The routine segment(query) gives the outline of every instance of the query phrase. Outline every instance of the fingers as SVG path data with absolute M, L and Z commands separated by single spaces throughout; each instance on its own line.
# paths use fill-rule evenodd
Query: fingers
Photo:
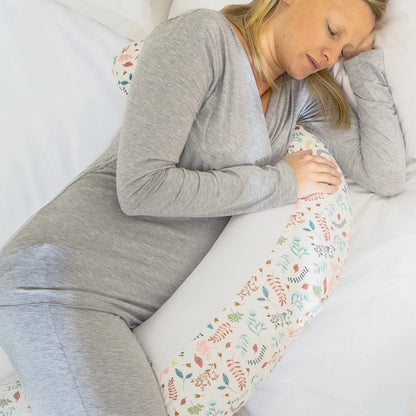
M 298 197 L 300 198 L 315 193 L 335 193 L 342 182 L 342 174 L 335 162 L 324 157 L 316 155 L 313 155 L 311 151 L 300 151 L 289 154 L 284 157 L 285 161 L 290 164 L 294 171 L 298 189 Z
M 339 173 L 338 166 L 334 162 L 324 157 L 320 156 L 314 156 L 312 155 L 309 159 L 309 163 L 319 172 L 325 172 L 330 173 L 337 176 L 341 176 L 340 171 Z M 308 160 L 308 158 L 305 159 Z
M 313 155 L 311 150 L 302 151 L 296 152 L 286 155 L 283 159 L 287 161 L 291 164 L 301 164 L 306 165 L 311 172 L 318 172 L 327 173 L 333 175 L 337 177 L 341 177 L 341 173 L 336 163 L 324 157 L 316 155 Z

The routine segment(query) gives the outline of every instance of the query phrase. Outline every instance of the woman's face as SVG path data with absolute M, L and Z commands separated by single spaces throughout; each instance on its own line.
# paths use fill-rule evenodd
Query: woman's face
M 274 13 L 273 17 L 265 26 L 266 51 L 269 55 L 269 61 L 278 73 L 286 72 L 294 78 L 302 79 L 319 70 L 334 64 L 343 51 L 356 49 L 369 36 L 373 29 L 375 21 L 370 6 L 363 0 L 281 0 Z

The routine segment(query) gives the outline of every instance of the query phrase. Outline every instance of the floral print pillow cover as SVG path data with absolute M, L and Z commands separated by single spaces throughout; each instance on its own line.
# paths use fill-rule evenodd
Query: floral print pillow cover
M 3 384 L 0 384 L 0 416 L 25 416 L 32 415 L 31 409 L 27 399 L 21 387 L 20 382 L 16 380 L 16 381 L 11 382 Z
M 130 85 L 137 62 L 142 45 L 143 41 L 133 42 L 124 47 L 119 55 L 113 58 L 112 74 L 117 82 L 117 84 L 121 91 L 127 95 L 129 90 Z
M 268 254 L 267 260 L 254 271 L 250 280 L 231 298 L 227 307 L 217 313 L 207 325 L 203 327 L 178 355 L 174 357 L 161 374 L 157 374 L 169 416 L 199 415 L 204 416 L 231 415 L 243 406 L 257 388 L 263 383 L 277 363 L 283 358 L 285 352 L 291 343 L 321 310 L 338 280 L 349 251 L 349 242 L 352 226 L 352 212 L 345 179 L 335 194 L 314 194 L 298 200 L 284 230 Z M 301 126 L 296 126 L 288 152 L 311 149 L 315 153 L 334 160 L 323 143 Z

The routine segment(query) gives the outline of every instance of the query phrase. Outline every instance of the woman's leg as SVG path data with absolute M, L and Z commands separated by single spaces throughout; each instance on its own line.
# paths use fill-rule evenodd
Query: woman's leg
M 35 416 L 165 416 L 166 412 L 158 385 L 143 350 L 130 329 L 119 316 L 87 309 L 72 308 L 58 305 L 39 304 L 26 306 L 0 307 L 0 345 L 6 352 L 18 373 L 23 389 L 27 395 Z

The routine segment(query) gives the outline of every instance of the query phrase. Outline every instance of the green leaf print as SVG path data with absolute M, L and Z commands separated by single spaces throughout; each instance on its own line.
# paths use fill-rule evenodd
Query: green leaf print
M 321 297 L 322 292 L 322 288 L 319 286 L 313 286 L 313 292 L 316 296 Z
M 230 322 L 238 323 L 244 316 L 244 314 L 240 312 L 235 312 L 226 316 Z
M 289 240 L 287 238 L 282 236 L 282 237 L 279 238 L 277 242 L 278 245 L 282 245 Z
M 183 374 L 179 369 L 175 369 L 175 371 L 178 377 L 182 379 L 184 378 Z
M 313 272 L 316 273 L 324 273 L 327 269 L 327 263 L 323 263 L 319 264 L 318 263 L 314 263 L 314 267 Z
M 272 337 L 273 342 L 272 347 L 273 348 L 278 348 L 281 343 L 284 339 L 285 338 L 284 334 L 280 332 L 277 337 Z
M 293 254 L 294 254 L 299 258 L 300 258 L 305 255 L 309 254 L 306 248 L 301 246 L 301 241 L 299 238 L 295 238 L 291 246 L 291 250 Z
M 194 415 L 198 415 L 202 410 L 204 406 L 200 404 L 198 404 L 196 405 L 191 407 L 187 409 L 189 414 Z
M 0 399 L 0 408 L 6 407 L 7 406 L 11 403 L 13 402 L 9 399 Z
M 255 317 L 256 315 L 256 313 L 254 311 L 250 313 L 250 316 L 247 322 L 248 327 L 250 330 L 251 331 L 258 336 L 259 336 L 262 331 L 266 329 L 265 325 L 264 323 L 260 321 L 258 322 Z
M 288 266 L 292 263 L 291 262 L 290 258 L 286 253 L 279 258 L 279 262 L 275 265 L 278 266 L 279 266 L 282 272 L 284 272 L 288 270 Z
M 241 349 L 241 356 L 243 356 L 244 357 L 248 350 L 249 344 L 250 343 L 249 338 L 247 334 L 241 334 L 239 338 L 241 343 L 235 347 Z

